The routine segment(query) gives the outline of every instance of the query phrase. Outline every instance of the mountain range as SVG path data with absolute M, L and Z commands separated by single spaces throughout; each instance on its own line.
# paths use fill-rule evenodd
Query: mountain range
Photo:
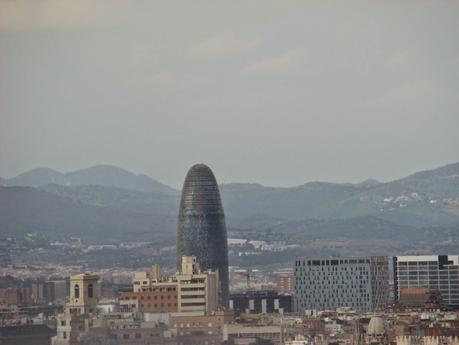
M 224 184 L 220 186 L 229 231 L 272 231 L 286 234 L 298 239 L 329 238 L 360 238 L 366 235 L 381 238 L 425 238 L 436 232 L 443 234 L 459 233 L 459 162 L 433 170 L 423 171 L 385 184 L 371 179 L 358 184 L 343 183 L 311 182 L 295 187 L 283 188 L 244 183 Z M 64 174 L 48 168 L 34 169 L 11 179 L 0 179 L 0 233 L 1 237 L 36 232 L 42 232 L 52 237 L 78 236 L 93 241 L 100 241 L 174 239 L 180 192 L 145 175 L 138 175 L 113 166 L 102 165 Z
M 141 174 L 137 175 L 129 171 L 110 165 L 99 165 L 71 172 L 63 173 L 47 168 L 38 168 L 23 173 L 13 178 L 0 180 L 1 185 L 6 186 L 23 186 L 38 187 L 50 184 L 54 184 L 67 186 L 96 185 L 107 187 L 115 187 L 144 192 L 152 192 L 166 194 L 176 194 L 177 191 L 145 175 Z

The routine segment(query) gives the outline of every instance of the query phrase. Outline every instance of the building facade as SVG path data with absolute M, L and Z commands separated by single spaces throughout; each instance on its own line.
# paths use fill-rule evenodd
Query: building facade
M 425 256 L 397 256 L 393 258 L 394 280 L 394 289 L 395 299 L 399 301 L 401 296 L 401 291 L 406 288 L 415 288 L 422 287 L 431 290 L 438 290 L 445 305 L 459 307 L 459 256 L 455 255 L 427 255 Z
M 176 315 L 171 317 L 170 323 L 172 328 L 175 329 L 177 336 L 177 343 L 183 345 L 207 344 L 210 345 L 220 345 L 223 340 L 223 328 L 225 324 L 234 321 L 234 317 L 232 313 L 220 311 L 211 315 L 195 316 L 184 316 Z
M 178 306 L 178 311 L 184 315 L 208 315 L 216 311 L 219 306 L 219 281 L 218 272 L 207 271 L 203 272 L 201 271 L 196 257 L 192 256 L 182 256 L 182 269 L 180 273 L 175 275 L 177 282 Z
M 229 309 L 239 314 L 242 313 L 254 313 L 258 314 L 275 313 L 283 314 L 292 312 L 292 295 L 281 295 L 274 291 L 253 290 L 239 293 L 230 293 Z
M 277 277 L 277 282 L 276 280 L 277 286 L 277 290 L 279 293 L 292 294 L 293 292 L 293 288 L 294 284 L 293 283 L 294 279 L 292 273 L 280 273 Z
M 161 290 L 134 292 L 121 292 L 120 302 L 121 310 L 127 312 L 133 312 L 138 311 L 144 313 L 161 313 L 176 312 L 178 311 L 177 290 L 177 285 L 175 284 L 165 288 L 161 288 Z
M 183 186 L 177 228 L 177 266 L 180 270 L 182 256 L 195 256 L 199 265 L 203 271 L 211 270 L 218 271 L 221 293 L 220 305 L 227 307 L 229 289 L 227 235 L 225 220 L 222 204 L 217 182 L 210 168 L 203 164 L 195 164 L 188 172 Z
M 123 292 L 120 301 L 120 307 L 122 311 L 134 312 L 136 311 L 154 313 L 163 313 L 167 312 L 176 313 L 180 313 L 184 315 L 208 315 L 216 311 L 219 306 L 219 285 L 218 272 L 206 271 L 201 271 L 197 258 L 193 256 L 182 256 L 180 272 L 170 277 L 164 277 L 160 274 L 160 270 L 159 266 L 154 266 L 151 272 L 135 272 L 134 276 L 132 292 Z
M 388 258 L 381 256 L 372 257 L 328 258 L 304 258 L 295 260 L 294 271 L 295 308 L 298 312 L 307 309 L 327 310 L 342 307 L 347 307 L 361 311 L 372 311 L 386 306 L 389 298 L 389 279 Z
M 89 326 L 88 315 L 95 313 L 99 299 L 99 276 L 87 274 L 71 275 L 70 282 L 70 301 L 65 305 L 64 312 L 56 317 L 57 323 L 56 335 L 52 340 L 52 345 L 58 345 L 77 344 L 79 335 L 88 330 Z

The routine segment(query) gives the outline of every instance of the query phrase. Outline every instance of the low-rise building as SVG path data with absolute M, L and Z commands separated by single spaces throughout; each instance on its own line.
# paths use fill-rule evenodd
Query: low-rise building
M 185 345 L 199 344 L 218 345 L 222 343 L 223 339 L 223 326 L 227 323 L 234 321 L 234 313 L 219 311 L 211 315 L 189 316 L 181 315 L 177 314 L 172 316 L 170 322 L 170 326 L 175 329 L 177 336 L 178 343 Z
M 243 338 L 267 340 L 275 344 L 280 344 L 282 337 L 281 326 L 277 325 L 273 325 L 241 324 L 225 324 L 223 328 L 223 340 L 229 343 L 234 343 L 236 339 L 245 339 Z
M 281 295 L 275 291 L 267 290 L 252 290 L 238 293 L 230 293 L 229 308 L 237 313 L 264 313 L 262 314 L 271 313 L 280 313 L 280 314 L 292 312 L 292 295 Z

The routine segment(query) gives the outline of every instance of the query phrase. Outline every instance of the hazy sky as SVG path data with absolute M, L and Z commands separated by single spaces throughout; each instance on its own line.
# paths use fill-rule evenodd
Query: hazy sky
M 67 171 L 102 163 L 117 165 L 138 173 L 145 173 L 175 187 L 180 186 L 188 168 L 196 161 L 210 165 L 220 182 L 258 182 L 270 185 L 295 185 L 314 180 L 357 182 L 372 177 L 386 181 L 417 171 L 459 161 L 459 1 L 185 1 L 1 0 L 0 5 L 0 177 L 10 177 L 28 169 L 44 166 Z

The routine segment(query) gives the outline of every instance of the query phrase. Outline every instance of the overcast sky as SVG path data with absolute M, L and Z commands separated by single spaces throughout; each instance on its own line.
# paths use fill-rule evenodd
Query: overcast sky
M 459 160 L 459 1 L 189 1 L 1 0 L 0 8 L 0 177 L 11 177 L 28 169 L 46 167 L 68 171 L 99 164 L 113 164 L 138 173 L 145 173 L 175 187 L 180 186 L 189 167 L 196 162 L 204 162 L 213 169 L 219 182 L 252 182 L 280 186 L 296 185 L 313 180 L 357 182 L 370 177 L 385 181 Z

